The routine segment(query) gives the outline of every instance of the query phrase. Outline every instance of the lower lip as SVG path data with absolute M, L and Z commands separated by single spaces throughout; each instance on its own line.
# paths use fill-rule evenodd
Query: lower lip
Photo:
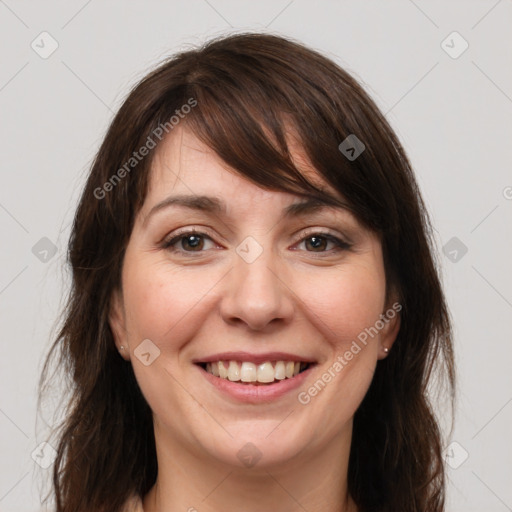
M 215 376 L 200 366 L 196 365 L 208 382 L 209 382 L 222 393 L 241 402 L 250 403 L 261 403 L 274 401 L 301 386 L 307 378 L 315 364 L 311 364 L 308 368 L 302 372 L 291 378 L 287 378 L 272 384 L 260 385 L 244 384 Z

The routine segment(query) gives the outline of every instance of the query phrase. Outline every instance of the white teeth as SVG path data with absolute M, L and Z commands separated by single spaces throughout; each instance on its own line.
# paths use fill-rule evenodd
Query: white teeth
M 234 361 L 230 361 L 229 363 L 228 372 L 228 379 L 231 381 L 238 381 L 241 379 L 240 374 L 240 366 L 238 363 Z
M 291 378 L 299 373 L 306 367 L 306 363 L 291 361 L 279 361 L 273 362 L 267 361 L 257 365 L 251 362 L 225 361 L 211 362 L 206 364 L 206 371 L 217 377 L 230 380 L 235 382 L 240 381 L 248 383 L 254 382 L 265 383 L 271 383 L 275 380 L 283 380 L 286 378 Z
M 269 361 L 258 365 L 257 374 L 257 381 L 263 383 L 268 383 L 274 381 L 274 369 Z
M 281 380 L 285 379 L 286 375 L 285 374 L 285 363 L 282 361 L 277 361 L 275 367 L 275 379 L 280 380 Z
M 255 364 L 250 362 L 243 362 L 241 366 L 241 371 L 240 369 L 241 376 L 241 380 L 244 382 L 255 382 L 257 379 L 257 369 Z
M 227 379 L 228 375 L 228 370 L 224 363 L 225 362 L 219 361 L 218 363 L 219 377 L 222 378 Z

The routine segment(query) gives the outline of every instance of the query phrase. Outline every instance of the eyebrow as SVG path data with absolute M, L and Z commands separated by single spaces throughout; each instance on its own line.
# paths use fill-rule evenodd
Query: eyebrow
M 143 221 L 143 225 L 146 225 L 149 219 L 158 212 L 170 207 L 175 206 L 208 213 L 226 215 L 227 209 L 226 203 L 217 197 L 202 195 L 178 195 L 169 197 L 154 205 Z M 330 203 L 324 200 L 316 198 L 308 198 L 306 199 L 289 205 L 283 209 L 283 217 L 287 218 L 310 214 L 326 208 L 336 208 L 344 210 L 349 209 L 339 204 Z

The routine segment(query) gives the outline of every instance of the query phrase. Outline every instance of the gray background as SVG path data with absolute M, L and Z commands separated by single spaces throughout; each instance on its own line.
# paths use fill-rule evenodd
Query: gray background
M 446 449 L 449 467 L 449 512 L 500 512 L 512 509 L 512 444 L 510 430 L 512 415 L 511 339 L 512 297 L 512 172 L 512 73 L 512 1 L 334 1 L 278 0 L 254 2 L 230 0 L 194 0 L 187 2 L 56 1 L 38 2 L 0 0 L 0 66 L 1 157 L 0 226 L 2 237 L 0 257 L 0 308 L 2 332 L 0 407 L 0 511 L 42 511 L 39 499 L 41 483 L 51 471 L 40 466 L 51 460 L 51 447 L 39 445 L 48 438 L 41 419 L 36 424 L 36 384 L 69 279 L 63 266 L 70 223 L 87 169 L 112 117 L 131 86 L 167 54 L 227 32 L 252 29 L 292 36 L 328 55 L 361 80 L 398 133 L 412 161 L 435 224 L 444 281 L 454 321 L 460 389 L 453 440 L 457 443 Z M 40 56 L 51 49 L 52 40 L 42 32 L 47 31 L 59 46 L 47 59 Z M 470 46 L 460 55 L 465 40 Z

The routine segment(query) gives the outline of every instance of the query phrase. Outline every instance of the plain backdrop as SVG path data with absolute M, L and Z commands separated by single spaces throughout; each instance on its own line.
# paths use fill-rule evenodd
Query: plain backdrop
M 236 31 L 255 30 L 291 36 L 328 55 L 355 76 L 383 110 L 402 141 L 414 167 L 435 226 L 444 283 L 454 323 L 459 389 L 455 429 L 446 453 L 450 483 L 448 512 L 501 512 L 512 509 L 512 371 L 512 271 L 512 37 L 512 4 L 511 0 L 415 1 L 266 0 L 257 2 L 229 0 L 151 1 L 141 2 L 85 0 L 39 2 L 0 0 L 0 114 L 1 118 L 0 245 L 1 384 L 0 393 L 0 512 L 40 511 L 41 480 L 48 477 L 51 448 L 43 444 L 47 434 L 36 425 L 37 380 L 69 282 L 65 261 L 70 222 L 89 166 L 108 125 L 131 86 L 166 56 L 215 36 Z

